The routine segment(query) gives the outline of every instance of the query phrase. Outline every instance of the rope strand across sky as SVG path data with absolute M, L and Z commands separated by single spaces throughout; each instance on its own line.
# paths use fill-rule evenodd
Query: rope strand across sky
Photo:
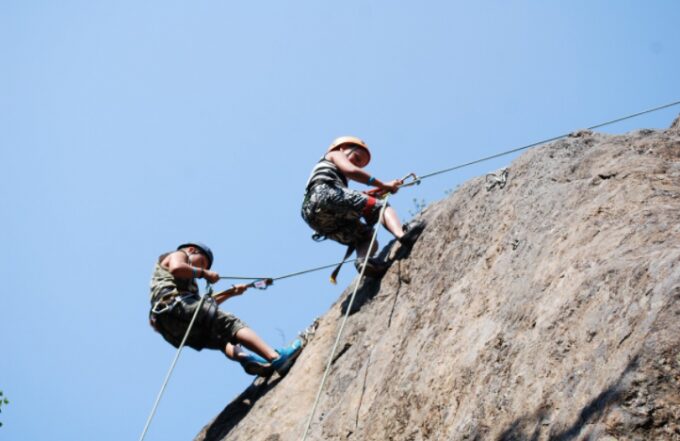
M 444 198 L 462 182 L 506 168 L 522 151 L 496 157 L 509 146 L 521 146 L 679 99 L 680 4 L 676 2 L 435 2 L 349 1 L 338 4 L 311 1 L 256 4 L 210 1 L 91 2 L 78 0 L 60 2 L 6 0 L 0 6 L 0 47 L 4 61 L 0 74 L 0 141 L 5 184 L 0 187 L 3 210 L 3 315 L 0 325 L 4 354 L 0 361 L 0 389 L 12 402 L 2 408 L 1 439 L 137 439 L 175 351 L 148 325 L 149 281 L 157 257 L 190 240 L 210 243 L 220 274 L 280 277 L 268 290 L 253 289 L 220 305 L 235 314 L 272 346 L 281 347 L 328 310 L 357 274 L 348 264 L 332 286 L 320 265 L 339 260 L 345 250 L 332 241 L 316 242 L 300 214 L 307 177 L 335 137 L 357 135 L 371 147 L 372 159 L 366 171 L 386 182 L 415 172 L 427 179 L 428 171 L 468 165 L 390 196 L 390 204 L 404 221 L 422 206 Z M 184 350 L 145 439 L 191 439 L 253 380 L 237 365 L 214 351 Z M 592 129 L 621 133 L 644 128 L 666 129 L 679 113 L 675 106 Z M 383 247 L 392 237 L 380 228 L 376 239 Z M 214 286 L 217 292 L 232 283 L 225 279 Z M 305 268 L 320 271 L 293 278 Z

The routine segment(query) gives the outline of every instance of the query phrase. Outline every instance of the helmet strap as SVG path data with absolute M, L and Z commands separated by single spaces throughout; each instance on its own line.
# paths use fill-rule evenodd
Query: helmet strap
M 347 151 L 346 155 L 348 156 L 357 150 L 359 147 L 353 144 L 350 144 L 349 147 L 349 151 Z

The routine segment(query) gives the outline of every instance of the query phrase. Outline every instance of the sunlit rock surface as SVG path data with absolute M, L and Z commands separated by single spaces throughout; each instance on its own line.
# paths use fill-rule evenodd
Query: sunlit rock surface
M 429 225 L 408 256 L 396 261 L 383 279 L 363 282 L 342 339 L 307 440 L 680 440 L 680 118 L 666 131 L 641 130 L 618 136 L 581 131 L 568 138 L 527 152 L 508 166 L 507 185 L 487 187 L 494 179 L 482 177 L 468 181 L 447 198 L 428 207 L 421 215 Z M 320 320 L 317 332 L 287 377 L 260 381 L 235 400 L 198 434 L 196 440 L 301 440 L 351 287 Z

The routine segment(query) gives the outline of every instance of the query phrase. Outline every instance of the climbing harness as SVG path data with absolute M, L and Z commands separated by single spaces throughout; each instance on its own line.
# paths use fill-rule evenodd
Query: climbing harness
M 502 152 L 472 161 L 429 173 L 418 177 L 413 176 L 412 181 L 403 183 L 399 188 L 406 188 L 411 186 L 418 185 L 425 179 L 442 174 L 494 159 L 544 144 L 565 138 L 575 132 L 571 132 Z M 588 127 L 586 130 L 592 130 L 661 110 L 679 105 L 680 100 L 674 102 L 611 120 Z M 274 281 L 306 274 L 337 266 L 339 263 L 334 263 L 326 265 L 296 272 L 273 278 Z M 244 280 L 250 280 L 261 279 L 264 277 L 224 276 L 219 279 Z M 356 259 L 351 260 L 344 260 L 340 263 L 347 263 L 355 261 Z M 405 180 L 412 175 L 408 175 L 403 179 Z
M 420 184 L 422 180 L 510 154 L 568 137 L 572 132 L 568 133 L 482 158 L 473 161 L 437 171 L 418 177 L 414 174 L 407 175 L 402 181 L 412 176 L 412 181 L 402 184 L 400 188 L 408 187 Z M 302 441 L 306 440 L 310 426 L 318 405 L 323 388 L 329 372 L 330 368 L 358 289 L 359 283 L 363 278 L 368 260 L 365 259 L 357 282 L 351 297 L 340 329 L 330 355 L 314 405 L 306 426 Z M 144 428 L 139 441 L 143 441 L 171 375 L 197 316 L 207 297 L 212 297 L 212 286 L 206 282 L 207 293 L 201 297 L 199 305 L 196 309 L 163 383 Z M 298 276 L 332 267 L 339 264 L 332 264 L 304 270 L 273 278 L 230 276 L 224 276 L 219 279 L 246 280 L 254 280 L 247 286 L 259 289 L 265 289 L 275 281 Z M 585 130 L 592 130 L 678 105 L 680 101 L 677 101 L 660 106 L 608 121 L 589 127 Z M 377 234 L 377 228 L 370 242 L 369 249 L 373 247 Z M 379 220 L 382 220 L 386 203 L 380 211 Z M 519 244 L 519 240 L 515 240 L 512 245 L 514 250 Z M 344 259 L 341 263 L 352 262 L 358 259 L 348 260 Z M 500 180 L 507 180 L 507 173 L 505 177 L 500 176 Z M 500 182 L 495 182 L 493 186 L 502 184 Z M 388 193 L 385 198 L 389 197 Z
M 385 199 L 385 205 L 383 209 L 387 206 L 386 202 L 387 196 L 390 192 L 379 188 L 374 188 L 363 193 L 369 196 L 369 197 L 362 213 L 365 216 L 369 214 L 371 210 L 375 205 L 378 199 Z M 332 284 L 337 284 L 337 277 L 343 265 L 356 249 L 355 245 L 349 245 L 341 262 L 339 262 L 331 274 L 329 279 Z M 410 173 L 403 178 L 399 180 L 403 184 L 407 179 L 412 178 L 414 183 L 419 182 L 417 175 L 414 173 Z M 368 261 L 368 257 L 363 263 L 364 267 Z M 312 236 L 313 238 L 318 235 L 318 233 Z M 378 223 L 380 223 L 381 218 L 380 215 Z
M 359 287 L 360 283 L 364 276 L 366 270 L 366 266 L 369 259 L 367 257 L 363 262 L 361 271 L 357 280 L 352 294 L 347 305 L 344 317 L 336 338 L 327 363 L 325 371 L 323 375 L 321 383 L 317 393 L 315 402 L 310 413 L 302 439 L 302 441 L 306 440 L 309 429 L 320 400 L 321 394 L 327 378 L 345 326 Z M 378 230 L 376 229 L 371 239 L 369 246 L 369 251 L 373 246 L 375 242 Z M 382 207 L 379 216 L 379 222 L 382 220 L 387 203 L 386 202 Z M 385 202 L 389 197 L 389 193 L 385 197 Z
M 174 359 L 162 385 L 151 412 L 148 418 L 141 436 L 140 441 L 144 439 L 162 396 L 179 357 L 181 351 L 186 344 L 188 338 L 200 312 L 206 303 L 210 303 L 207 313 L 207 320 L 212 321 L 217 313 L 217 305 L 213 298 L 220 293 L 214 294 L 212 285 L 206 281 L 206 293 L 200 299 L 185 333 L 179 345 Z M 155 321 L 157 317 L 171 310 L 174 306 L 190 297 L 195 297 L 193 293 L 181 294 L 174 288 L 162 293 L 157 301 L 153 304 L 150 314 L 150 321 L 152 326 L 160 332 Z M 264 290 L 273 284 L 273 278 L 258 278 L 245 286 L 249 288 Z
M 161 292 L 157 301 L 154 302 L 150 311 L 153 316 L 158 316 L 170 310 L 178 303 L 191 297 L 195 297 L 195 294 L 190 292 L 181 294 L 174 288 L 170 288 Z
M 300 441 L 305 441 L 307 437 L 313 418 L 319 403 L 321 394 L 326 380 L 328 376 L 335 352 L 337 349 L 341 336 L 355 297 L 359 284 L 363 277 L 368 259 L 366 259 L 363 266 L 354 290 L 347 307 L 345 315 L 327 363 L 326 369 L 323 375 L 322 380 L 303 435 Z M 516 152 L 527 149 L 534 146 L 561 139 L 570 135 L 566 134 L 556 137 L 504 152 L 474 161 L 434 172 L 423 176 L 401 186 L 406 187 L 419 184 L 424 179 L 440 174 L 445 173 L 485 161 Z M 680 104 L 680 100 L 672 103 L 627 116 L 589 127 L 588 130 L 591 130 L 645 114 Z M 504 186 L 507 181 L 507 170 L 504 170 L 497 178 L 494 185 Z M 372 247 L 376 237 L 377 229 L 371 241 L 370 247 Z M 517 243 L 513 243 L 513 248 L 519 245 L 519 240 Z M 380 214 L 381 218 L 386 204 Z
M 212 285 L 206 281 L 206 293 L 202 296 L 189 324 L 182 340 L 178 348 L 174 358 L 163 382 L 161 388 L 153 406 L 142 433 L 140 437 L 139 441 L 143 441 L 149 428 L 151 422 L 155 414 L 160 401 L 169 381 L 171 375 L 178 360 L 180 354 L 185 344 L 198 315 L 206 299 L 212 296 L 213 290 Z

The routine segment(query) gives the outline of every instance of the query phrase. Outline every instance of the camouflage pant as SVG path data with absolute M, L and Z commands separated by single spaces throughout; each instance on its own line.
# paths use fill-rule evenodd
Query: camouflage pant
M 237 332 L 247 325 L 232 314 L 219 309 L 214 300 L 207 298 L 198 314 L 186 343 L 186 345 L 200 351 L 205 348 L 224 351 L 227 343 L 236 343 L 235 337 Z M 175 347 L 179 346 L 201 298 L 197 295 L 184 298 L 173 305 L 170 309 L 154 316 L 156 328 L 163 338 Z
M 373 226 L 378 222 L 380 211 L 384 204 L 383 200 L 377 199 L 374 205 L 367 210 L 369 198 L 366 194 L 346 188 L 322 183 L 313 186 L 306 194 L 301 211 L 302 216 L 306 223 L 319 234 L 345 245 L 352 245 L 356 246 L 370 240 L 373 233 Z M 362 222 L 362 216 L 366 220 Z

